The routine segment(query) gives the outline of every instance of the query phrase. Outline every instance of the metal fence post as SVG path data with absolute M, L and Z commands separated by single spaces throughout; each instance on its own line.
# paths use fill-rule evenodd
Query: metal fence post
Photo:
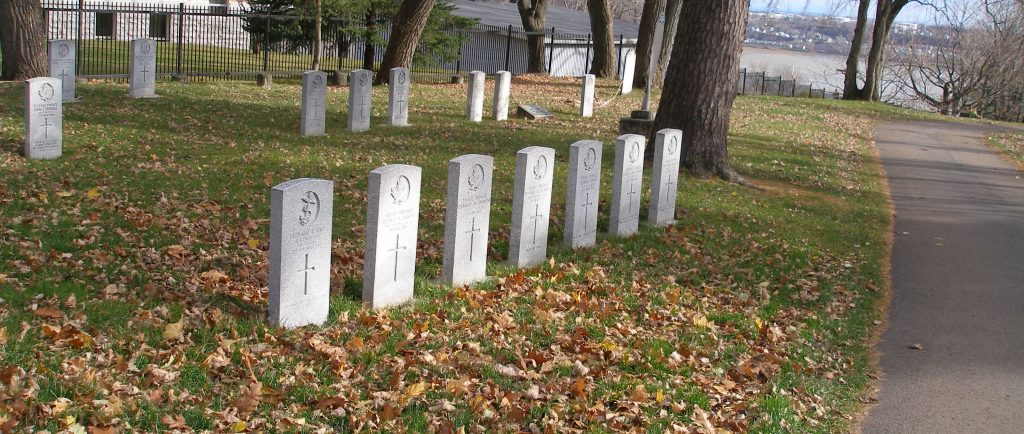
M 582 75 L 586 75 L 588 73 L 590 61 L 590 51 L 592 35 L 588 33 L 585 58 L 584 59 L 584 69 Z
M 621 77 L 622 60 L 622 56 L 624 41 L 624 34 L 620 34 L 618 50 L 616 72 L 617 76 Z
M 555 44 L 555 27 L 552 27 L 551 34 L 551 40 L 549 52 L 548 66 L 547 70 L 549 75 L 551 74 L 553 67 L 553 56 Z
M 263 36 L 263 42 L 262 46 L 263 52 L 263 71 L 265 72 L 269 70 L 269 44 L 270 22 L 270 18 L 269 11 L 265 11 L 265 32 Z
M 510 62 L 510 56 L 512 33 L 513 27 L 510 23 L 507 28 L 506 42 L 505 65 L 504 70 L 509 72 Z
M 184 4 L 182 1 L 178 6 L 178 32 L 177 39 L 176 62 L 176 74 L 181 75 L 183 67 L 183 41 L 184 19 Z
M 741 82 L 742 82 L 741 95 L 745 95 L 746 93 L 746 85 L 747 71 L 745 67 L 741 72 L 742 77 Z
M 78 12 L 77 16 L 78 24 L 77 28 L 76 53 L 76 57 L 75 74 L 81 74 L 81 66 L 82 58 L 81 54 L 82 48 L 81 42 L 83 38 L 84 12 L 84 0 L 78 0 Z

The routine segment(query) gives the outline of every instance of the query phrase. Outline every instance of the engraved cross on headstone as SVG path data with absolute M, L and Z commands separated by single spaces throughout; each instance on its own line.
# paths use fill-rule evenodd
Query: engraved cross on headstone
M 630 186 L 630 192 L 626 193 L 629 197 L 629 206 L 628 210 L 631 212 L 633 208 L 632 205 L 633 201 L 633 197 L 635 196 L 637 192 L 635 189 L 635 183 L 631 183 Z
M 400 234 L 396 234 L 396 244 L 395 248 L 389 249 L 388 252 L 393 252 L 395 256 L 394 265 L 394 273 L 393 280 L 397 282 L 397 275 L 398 261 L 399 251 L 403 251 L 407 249 L 407 246 L 400 246 L 399 242 Z
M 317 269 L 314 267 L 309 267 L 309 256 L 308 252 L 305 256 L 305 265 L 303 269 L 298 271 L 304 273 L 304 294 L 308 296 L 308 271 Z
M 473 262 L 473 256 L 475 249 L 475 237 L 476 233 L 482 232 L 480 228 L 476 228 L 475 223 L 475 216 L 472 219 L 471 229 L 465 232 L 471 235 L 470 246 L 470 251 L 469 260 Z
M 670 173 L 669 172 L 667 182 L 665 182 L 663 188 L 665 195 L 664 199 L 661 204 L 662 208 L 668 207 L 669 203 L 669 196 L 676 184 L 676 176 Z
M 60 74 L 58 74 L 59 78 L 60 76 L 61 78 L 62 83 L 64 83 L 68 80 L 65 78 L 69 75 L 66 72 L 66 68 L 62 68 Z
M 537 236 L 538 222 L 540 218 L 545 216 L 539 212 L 539 204 L 535 204 L 535 215 L 529 217 L 534 221 L 533 236 L 533 245 L 537 245 Z
M 402 113 L 404 110 L 405 98 L 401 96 L 396 101 L 398 113 Z
M 151 71 L 148 71 L 148 65 L 144 65 L 140 72 L 142 72 L 143 76 L 142 77 L 142 83 L 144 84 L 148 83 L 148 80 L 146 78 L 146 73 Z
M 367 102 L 365 97 L 361 97 L 360 100 L 360 112 L 362 116 L 368 116 L 367 111 L 366 113 Z
M 46 127 L 44 129 L 44 139 L 48 139 L 48 135 L 49 127 L 53 126 L 55 124 L 50 123 L 50 120 L 48 117 L 44 118 L 44 122 L 42 124 L 42 126 Z
M 313 115 L 311 119 L 315 120 L 319 119 L 319 116 L 320 110 L 323 105 L 321 100 L 318 96 L 317 98 L 316 96 L 314 106 Z
M 589 211 L 590 207 L 595 204 L 591 200 L 591 193 L 587 191 L 586 196 L 586 201 L 582 205 L 585 209 L 585 213 L 584 228 L 586 229 L 589 225 L 588 226 L 589 220 Z

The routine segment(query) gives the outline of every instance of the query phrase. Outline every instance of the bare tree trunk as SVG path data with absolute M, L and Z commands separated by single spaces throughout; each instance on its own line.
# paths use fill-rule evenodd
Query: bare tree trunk
M 616 69 L 611 8 L 609 0 L 588 0 L 588 7 L 594 44 L 594 58 L 590 73 L 600 78 L 614 77 Z
M 532 34 L 527 36 L 527 47 L 528 61 L 527 72 L 534 73 L 542 73 L 546 72 L 545 61 L 545 38 L 544 33 L 548 0 L 519 0 L 517 6 L 525 31 Z
M 645 88 L 647 83 L 647 72 L 649 69 L 657 25 L 658 20 L 665 7 L 666 0 L 645 0 L 641 20 L 639 24 L 639 32 L 636 50 L 636 71 L 642 72 L 634 75 L 633 87 L 641 89 Z
M 878 0 L 876 7 L 876 13 L 873 31 L 873 38 L 871 47 L 869 51 L 864 88 L 861 94 L 861 99 L 876 101 L 880 98 L 880 86 L 884 60 L 884 50 L 888 40 L 888 36 L 894 19 L 910 0 Z
M 744 182 L 728 164 L 727 137 L 731 107 L 736 94 L 735 74 L 739 67 L 741 44 L 744 38 L 749 8 L 749 0 L 688 0 L 679 17 L 679 30 L 676 35 L 672 57 L 674 61 L 669 65 L 654 129 L 677 128 L 683 132 L 681 163 L 697 177 L 717 177 L 736 182 Z
M 364 38 L 363 63 L 362 69 L 374 71 L 375 46 L 373 42 L 377 31 L 375 12 L 371 9 L 366 15 Z
M 37 0 L 0 0 L 0 45 L 3 55 L 3 70 L 0 76 L 3 80 L 22 80 L 47 75 L 46 52 L 46 30 L 41 3 Z
M 666 69 L 669 64 L 676 34 L 678 25 L 678 20 L 683 2 L 683 0 L 667 0 L 665 11 L 666 19 L 664 27 L 664 37 L 660 49 L 657 70 L 655 76 L 655 84 L 660 86 Z
M 311 70 L 315 71 L 320 70 L 321 60 L 323 50 L 322 31 L 322 11 L 321 13 L 322 0 L 313 0 L 315 16 L 315 31 L 314 50 Z
M 851 47 L 847 58 L 844 82 L 843 99 L 861 99 L 861 89 L 858 85 L 858 81 L 860 58 L 862 51 L 863 41 L 867 26 L 867 17 L 871 0 L 859 0 L 858 11 L 853 37 L 851 41 Z
M 401 5 L 393 21 L 402 25 L 394 26 L 380 67 L 381 73 L 377 74 L 374 81 L 377 85 L 387 83 L 390 74 L 386 72 L 396 67 L 410 67 L 422 34 L 436 0 L 404 0 Z

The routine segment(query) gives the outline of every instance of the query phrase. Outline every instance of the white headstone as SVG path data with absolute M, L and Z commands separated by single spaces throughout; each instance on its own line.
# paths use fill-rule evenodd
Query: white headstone
M 467 119 L 474 122 L 478 122 L 482 121 L 485 80 L 486 74 L 480 71 L 473 71 L 469 73 L 468 81 L 467 104 L 466 113 Z
M 613 189 L 609 227 L 609 233 L 620 236 L 629 236 L 636 232 L 639 226 L 645 141 L 643 136 L 632 134 L 625 134 L 616 139 L 615 159 L 613 177 Z
M 681 145 L 682 131 L 675 129 L 663 129 L 657 132 L 654 150 L 654 162 L 651 180 L 651 192 L 649 201 L 648 220 L 652 225 L 661 226 L 670 225 L 674 223 Z
M 449 160 L 448 173 L 443 270 L 443 282 L 453 285 L 461 285 L 470 284 L 485 279 L 488 247 L 490 210 L 493 172 L 493 157 L 484 155 L 468 154 Z
M 61 82 L 58 78 L 46 77 L 38 77 L 25 81 L 25 129 L 24 156 L 29 159 L 51 159 L 60 157 L 62 153 L 62 107 Z
M 411 78 L 410 73 L 408 68 L 397 67 L 391 69 L 389 73 L 389 94 L 388 117 L 388 125 L 393 126 L 408 126 L 409 92 Z
M 593 117 L 595 94 L 595 84 L 596 80 L 594 74 L 587 74 L 582 77 L 580 113 L 581 117 Z
M 271 324 L 287 328 L 322 324 L 327 320 L 329 308 L 333 209 L 333 181 L 319 179 L 302 178 L 288 181 L 273 187 L 271 191 L 269 298 L 269 319 Z
M 63 101 L 74 101 L 76 97 L 76 42 L 73 40 L 55 40 L 49 42 L 48 50 L 49 70 L 49 76 L 61 80 L 62 88 Z
M 564 243 L 571 248 L 585 247 L 594 245 L 596 241 L 600 193 L 602 153 L 603 147 L 602 142 L 591 140 L 577 141 L 570 146 L 569 167 L 565 220 Z
M 144 38 L 132 40 L 130 45 L 129 86 L 129 95 L 134 98 L 146 98 L 155 97 L 156 60 L 157 44 L 156 39 Z
M 354 70 L 349 73 L 348 128 L 350 132 L 362 132 L 370 129 L 370 117 L 372 110 L 372 71 L 362 69 Z
M 398 305 L 411 301 L 413 296 L 421 180 L 422 169 L 415 166 L 397 164 L 380 167 L 370 172 L 364 265 L 363 290 L 363 302 L 375 309 Z
M 629 50 L 625 55 L 622 75 L 621 92 L 624 95 L 631 93 L 633 89 L 633 83 L 635 70 L 636 56 L 635 51 Z
M 494 119 L 499 121 L 508 119 L 510 91 L 511 77 L 511 73 L 506 71 L 498 71 L 496 75 L 495 82 L 493 104 L 493 113 Z
M 533 266 L 543 262 L 546 258 L 555 155 L 554 149 L 534 146 L 522 149 L 517 154 L 512 215 L 512 224 L 509 243 L 509 262 L 519 267 Z
M 300 135 L 305 136 L 316 136 L 325 134 L 326 100 L 327 74 L 321 71 L 305 71 L 302 77 L 302 91 L 301 114 Z

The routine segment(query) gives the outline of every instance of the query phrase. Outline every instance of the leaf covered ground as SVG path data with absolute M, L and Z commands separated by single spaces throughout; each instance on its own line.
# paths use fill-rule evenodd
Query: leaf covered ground
M 757 191 L 714 180 L 680 179 L 678 226 L 666 229 L 646 227 L 630 239 L 600 238 L 596 248 L 571 251 L 560 247 L 568 147 L 574 140 L 597 139 L 612 147 L 618 118 L 639 105 L 640 94 L 614 98 L 614 82 L 600 82 L 598 116 L 586 121 L 575 116 L 579 88 L 573 80 L 521 77 L 513 79 L 512 102 L 541 104 L 556 113 L 552 121 L 464 122 L 464 88 L 460 85 L 416 85 L 411 89 L 411 128 L 384 128 L 386 89 L 374 89 L 374 130 L 360 135 L 344 133 L 346 88 L 331 88 L 327 138 L 297 138 L 300 92 L 297 83 L 278 80 L 269 91 L 247 82 L 159 83 L 160 100 L 130 100 L 123 84 L 95 82 L 78 86 L 82 101 L 65 105 L 65 157 L 51 162 L 22 159 L 22 84 L 0 83 L 0 411 L 2 431 L 94 432 L 149 431 L 317 432 L 341 431 L 510 432 L 632 431 L 637 432 L 830 432 L 850 429 L 870 382 L 869 342 L 884 289 L 883 269 L 890 218 L 870 137 L 876 118 L 897 113 L 866 104 L 802 99 L 738 98 L 734 112 L 730 149 L 733 166 L 763 189 Z M 335 180 L 331 318 L 325 326 L 286 331 L 266 326 L 269 187 L 297 176 Z M 372 312 L 360 306 L 367 172 L 388 162 L 422 165 L 424 178 L 415 303 L 399 309 Z M 444 183 L 447 160 L 466 152 L 494 155 L 496 168 L 488 283 L 454 288 L 438 284 L 443 246 Z M 503 264 L 507 251 L 515 151 L 534 144 L 557 149 L 550 263 L 520 271 Z M 601 231 L 607 228 L 612 161 L 604 161 Z

